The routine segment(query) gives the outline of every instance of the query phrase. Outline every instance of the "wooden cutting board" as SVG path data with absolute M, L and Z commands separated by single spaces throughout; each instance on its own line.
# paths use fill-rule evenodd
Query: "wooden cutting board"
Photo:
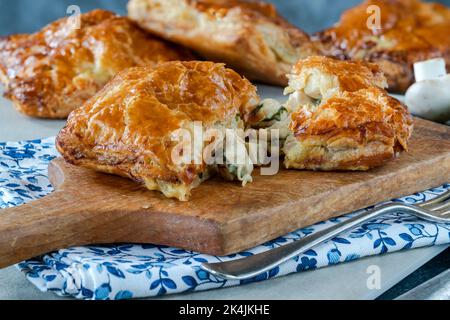
M 163 244 L 215 255 L 225 255 L 244 250 L 303 227 L 393 198 L 418 192 L 450 181 L 450 127 L 417 119 L 409 153 L 404 153 L 397 159 L 380 168 L 366 172 L 316 172 L 283 170 L 276 176 L 255 176 L 254 182 L 244 187 L 218 179 L 208 181 L 193 191 L 191 202 L 182 202 L 168 199 L 156 192 L 149 191 L 132 181 L 118 177 L 99 173 L 67 164 L 61 159 L 54 160 L 49 167 L 49 177 L 56 191 L 44 198 L 18 207 L 0 211 L 0 268 L 57 249 L 79 245 L 126 242 Z

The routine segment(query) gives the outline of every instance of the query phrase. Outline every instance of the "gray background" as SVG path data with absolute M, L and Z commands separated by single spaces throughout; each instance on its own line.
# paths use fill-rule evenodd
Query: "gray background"
M 0 0 L 0 35 L 6 35 L 14 33 L 26 33 L 35 31 L 52 21 L 64 16 L 67 6 L 74 4 L 80 6 L 82 13 L 97 8 L 102 8 L 111 10 L 121 14 L 125 14 L 127 0 L 13 0 Z M 342 11 L 360 2 L 360 0 L 268 0 L 275 4 L 283 15 L 290 21 L 308 32 L 315 32 L 331 25 L 337 21 Z M 444 3 L 450 6 L 450 0 L 440 0 L 439 2 Z

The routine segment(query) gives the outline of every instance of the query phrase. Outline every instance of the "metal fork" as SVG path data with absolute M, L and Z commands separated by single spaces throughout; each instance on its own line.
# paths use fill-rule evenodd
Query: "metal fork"
M 331 239 L 344 232 L 352 229 L 370 220 L 383 215 L 394 212 L 404 212 L 429 221 L 440 223 L 450 223 L 450 190 L 443 194 L 428 201 L 415 205 L 410 205 L 398 203 L 392 203 L 386 204 L 372 210 L 364 212 L 345 221 L 299 240 L 284 246 L 238 260 L 215 263 L 203 263 L 201 266 L 202 269 L 218 277 L 231 280 L 241 280 L 251 278 L 270 270 L 288 260 L 301 254 L 315 246 Z

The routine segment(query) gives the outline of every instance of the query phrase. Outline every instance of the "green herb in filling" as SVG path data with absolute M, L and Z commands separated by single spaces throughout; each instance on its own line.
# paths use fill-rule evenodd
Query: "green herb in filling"
M 258 114 L 259 111 L 263 108 L 264 104 L 262 103 L 258 105 L 257 105 L 255 109 L 252 110 L 251 115 L 255 115 Z
M 286 108 L 282 106 L 281 106 L 279 110 L 270 117 L 266 118 L 263 120 L 264 122 L 275 121 L 281 121 L 282 119 L 283 114 L 288 112 Z

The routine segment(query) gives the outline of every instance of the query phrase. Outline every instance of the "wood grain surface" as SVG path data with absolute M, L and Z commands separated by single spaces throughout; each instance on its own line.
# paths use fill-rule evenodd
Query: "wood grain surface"
M 48 196 L 21 206 L 0 211 L 0 268 L 58 249 L 79 245 L 111 243 L 149 243 L 169 245 L 215 255 L 224 255 L 240 251 L 309 225 L 393 198 L 424 190 L 450 181 L 450 127 L 417 119 L 409 153 L 404 153 L 397 159 L 380 168 L 366 172 L 318 172 L 281 170 L 276 176 L 254 176 L 254 182 L 244 187 L 218 179 L 210 180 L 195 189 L 189 202 L 182 202 L 165 198 L 161 194 L 147 190 L 132 181 L 118 177 L 99 173 L 67 164 L 61 159 L 56 159 L 49 165 L 49 177 L 56 190 Z

